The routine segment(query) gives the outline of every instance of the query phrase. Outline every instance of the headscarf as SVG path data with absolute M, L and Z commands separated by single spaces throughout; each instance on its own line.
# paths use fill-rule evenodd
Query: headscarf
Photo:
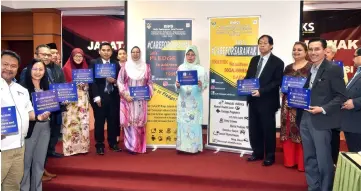
M 195 70 L 197 70 L 198 78 L 202 83 L 203 85 L 202 90 L 204 90 L 208 85 L 208 77 L 207 72 L 206 72 L 204 67 L 200 65 L 199 53 L 197 47 L 193 45 L 191 45 L 187 47 L 185 52 L 184 63 L 182 64 L 178 67 L 178 71 Z M 186 54 L 190 51 L 193 51 L 195 55 L 195 59 L 193 63 L 191 63 L 187 62 Z
M 200 65 L 199 53 L 197 47 L 193 45 L 191 45 L 187 47 L 185 52 L 184 63 L 186 66 L 187 68 L 188 66 L 189 65 Z M 186 55 L 189 51 L 193 51 L 195 55 L 195 59 L 193 63 L 188 63 L 187 60 Z
M 71 53 L 71 54 L 63 68 L 63 70 L 66 82 L 68 82 L 68 83 L 72 81 L 72 69 L 88 69 L 88 65 L 85 58 L 84 52 L 79 48 L 75 48 Z M 83 56 L 83 60 L 81 64 L 76 64 L 73 58 L 78 53 L 82 55 Z
M 132 57 L 130 60 L 125 63 L 125 69 L 127 74 L 131 79 L 136 80 L 138 80 L 143 79 L 147 69 L 147 64 L 143 61 L 142 60 L 140 56 L 139 60 L 135 61 L 134 61 Z M 136 46 L 132 48 L 131 51 L 136 48 L 138 48 L 140 52 L 140 48 Z M 141 56 L 141 53 L 140 54 Z

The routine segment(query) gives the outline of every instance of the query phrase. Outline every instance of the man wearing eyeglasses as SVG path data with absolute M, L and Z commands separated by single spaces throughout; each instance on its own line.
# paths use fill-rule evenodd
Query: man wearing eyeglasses
M 45 65 L 47 66 L 50 62 L 51 56 L 50 49 L 47 45 L 43 44 L 42 44 L 38 46 L 37 46 L 34 54 L 34 58 L 39 59 L 44 62 Z M 47 67 L 47 73 L 49 80 L 50 83 L 52 83 L 54 82 L 54 78 L 52 74 L 51 69 Z M 22 83 L 24 82 L 27 68 L 25 67 L 22 71 L 20 75 L 20 83 Z
M 65 78 L 61 67 L 56 64 L 52 61 L 52 56 L 49 45 L 44 44 L 40 44 L 42 45 L 37 46 L 34 54 L 34 58 L 39 59 L 46 65 L 48 78 L 50 84 L 53 83 L 65 83 Z M 65 110 L 65 106 L 63 104 L 60 111 L 54 112 L 53 111 L 50 123 L 51 129 L 51 135 L 48 148 L 47 155 L 49 157 L 61 158 L 63 155 L 59 153 L 55 152 L 55 147 L 57 143 L 60 136 L 61 126 L 62 121 L 61 116 L 61 112 Z M 46 171 L 44 174 L 47 177 L 43 177 L 43 180 L 50 180 L 50 178 L 57 176 Z M 26 68 L 25 67 L 20 76 L 20 83 L 22 83 L 25 79 Z

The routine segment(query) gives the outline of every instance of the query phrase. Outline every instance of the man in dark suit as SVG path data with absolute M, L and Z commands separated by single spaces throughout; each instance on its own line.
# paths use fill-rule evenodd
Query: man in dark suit
M 345 93 L 345 85 L 343 77 L 343 72 L 342 68 L 335 64 L 331 63 L 325 59 L 325 50 L 327 46 L 326 40 L 319 38 L 314 38 L 309 41 L 308 48 L 309 48 L 308 53 L 313 65 L 309 76 L 304 87 L 311 90 L 311 99 L 310 108 L 306 110 L 297 109 L 296 124 L 300 127 L 300 131 L 304 153 L 305 171 L 309 191 L 328 191 L 332 190 L 334 171 L 331 149 L 331 130 L 340 127 L 341 117 L 341 104 L 346 100 Z
M 93 83 L 89 86 L 90 102 L 92 106 L 94 112 L 95 124 L 95 130 L 96 150 L 98 155 L 104 155 L 104 128 L 105 120 L 107 120 L 107 138 L 110 149 L 116 152 L 120 152 L 122 150 L 118 147 L 116 138 L 118 134 L 117 132 L 117 128 L 120 128 L 118 123 L 119 113 L 117 108 L 120 103 L 119 98 L 119 94 L 118 89 L 116 85 L 116 79 L 120 69 L 120 65 L 114 60 L 109 59 L 111 58 L 113 51 L 111 45 L 107 42 L 102 42 L 99 49 L 100 58 L 91 60 L 89 68 L 93 69 L 95 75 L 95 71 L 94 69 L 96 64 L 115 64 L 116 68 L 116 77 L 114 78 L 109 77 L 105 79 L 106 78 L 95 78 Z
M 344 131 L 347 145 L 350 152 L 357 152 L 361 151 L 361 93 L 361 48 L 359 48 L 355 51 L 354 58 L 354 64 L 357 69 L 353 78 L 349 82 L 346 87 L 347 97 L 348 95 L 348 100 L 344 103 L 342 107 L 343 111 L 342 114 L 342 118 L 341 129 Z
M 280 100 L 279 89 L 282 82 L 284 66 L 284 62 L 279 58 L 271 53 L 273 46 L 273 38 L 268 35 L 263 35 L 258 40 L 259 51 L 261 55 L 253 57 L 251 60 L 245 79 L 259 78 L 260 86 L 259 90 L 252 92 L 252 95 L 248 97 L 249 111 L 249 133 L 251 146 L 253 150 L 252 156 L 248 158 L 248 161 L 252 161 L 263 160 L 265 155 L 263 163 L 264 166 L 269 166 L 273 164 L 275 160 L 276 136 L 276 124 L 275 115 L 280 106 Z

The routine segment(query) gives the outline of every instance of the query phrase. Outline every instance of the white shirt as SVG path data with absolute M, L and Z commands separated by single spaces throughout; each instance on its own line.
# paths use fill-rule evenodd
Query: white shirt
M 8 150 L 18 148 L 24 146 L 24 139 L 27 134 L 29 126 L 29 112 L 33 111 L 33 108 L 28 91 L 28 90 L 23 87 L 17 83 L 12 82 L 9 86 L 3 78 L 1 78 L 1 107 L 5 107 L 14 106 L 16 107 L 16 111 L 18 127 L 18 134 L 6 136 L 1 142 L 1 150 Z
M 101 100 L 101 98 L 102 97 L 98 96 L 92 99 L 94 100 L 92 101 L 96 102 Z M 106 62 L 110 63 L 110 60 L 107 61 L 103 59 L 101 59 L 103 63 L 104 64 L 108 63 Z
M 259 76 L 261 76 L 263 70 L 271 54 L 271 52 L 266 55 L 262 57 L 262 55 L 260 55 L 260 59 L 263 58 L 262 66 L 260 71 Z

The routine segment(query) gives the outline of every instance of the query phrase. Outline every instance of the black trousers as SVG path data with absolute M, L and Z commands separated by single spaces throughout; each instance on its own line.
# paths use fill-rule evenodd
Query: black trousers
M 270 111 L 264 108 L 268 106 L 264 106 L 262 107 L 255 104 L 249 104 L 249 131 L 250 143 L 253 150 L 253 155 L 257 157 L 263 158 L 265 154 L 267 160 L 275 160 L 276 140 L 276 127 L 275 112 Z
M 337 161 L 340 148 L 340 133 L 339 129 L 332 129 L 332 133 L 331 146 L 332 157 L 334 164 L 337 164 Z
M 98 107 L 97 103 L 92 102 L 93 112 L 94 110 L 95 125 L 94 123 L 95 128 L 94 132 L 95 134 L 96 148 L 104 148 L 104 129 L 105 121 L 107 121 L 107 139 L 109 146 L 113 146 L 117 144 L 116 137 L 118 136 L 119 132 L 119 113 L 117 108 L 119 107 L 119 100 L 117 96 L 119 97 L 117 93 L 114 92 L 110 94 L 104 94 L 101 98 L 101 107 Z
M 51 130 L 50 138 L 48 148 L 48 153 L 50 153 L 55 152 L 55 148 L 57 143 L 58 142 L 61 130 L 61 111 L 57 111 L 59 112 L 52 113 L 50 124 Z
M 361 151 L 361 133 L 354 133 L 348 132 L 344 132 L 345 136 L 348 149 L 349 152 L 357 152 Z

